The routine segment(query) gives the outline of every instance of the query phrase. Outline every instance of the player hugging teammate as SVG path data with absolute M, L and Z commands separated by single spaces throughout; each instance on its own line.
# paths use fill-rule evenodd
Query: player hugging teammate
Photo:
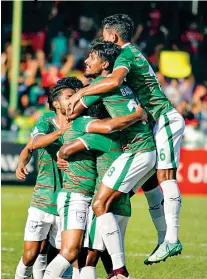
M 86 62 L 86 69 L 85 76 L 93 79 L 91 85 L 84 88 L 79 80 L 72 78 L 65 78 L 59 81 L 50 93 L 49 98 L 50 109 L 55 112 L 51 115 L 43 115 L 33 129 L 32 137 L 22 154 L 18 172 L 19 178 L 24 178 L 26 172 L 25 168 L 30 156 L 30 151 L 38 149 L 40 166 L 24 236 L 30 226 L 30 236 L 24 239 L 28 242 L 38 242 L 33 258 L 26 261 L 25 251 L 17 269 L 16 278 L 28 278 L 32 271 L 32 266 L 41 251 L 42 241 L 46 239 L 56 220 L 53 216 L 59 215 L 59 233 L 61 229 L 61 245 L 55 246 L 60 250 L 58 255 L 51 261 L 45 271 L 46 263 L 45 261 L 41 277 L 35 277 L 34 267 L 33 272 L 34 278 L 54 279 L 63 277 L 65 272 L 74 262 L 73 279 L 97 279 L 95 268 L 102 251 L 107 250 L 110 256 L 105 255 L 107 270 L 109 278 L 130 278 L 125 265 L 124 246 L 124 237 L 128 220 L 131 214 L 130 197 L 142 186 L 149 205 L 149 210 L 158 235 L 158 244 L 152 253 L 144 262 L 148 264 L 164 261 L 169 257 L 181 253 L 182 246 L 178 238 L 178 223 L 181 199 L 176 180 L 176 170 L 178 165 L 180 143 L 184 127 L 182 116 L 174 109 L 169 101 L 164 95 L 153 71 L 145 58 L 140 51 L 130 44 L 131 37 L 133 33 L 133 23 L 128 16 L 119 14 L 106 18 L 103 23 L 103 33 L 105 41 L 95 41 L 92 45 Z M 43 215 L 30 214 L 36 210 L 45 211 Z M 45 213 L 51 213 L 52 217 L 43 216 Z M 50 206 L 54 211 L 46 212 Z M 162 186 L 163 194 L 158 186 Z M 71 123 L 68 119 L 75 119 Z M 155 173 L 157 167 L 157 179 Z

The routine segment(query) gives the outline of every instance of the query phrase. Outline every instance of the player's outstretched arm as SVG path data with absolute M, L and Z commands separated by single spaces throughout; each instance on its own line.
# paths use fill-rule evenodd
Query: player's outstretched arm
M 28 170 L 27 170 L 26 166 L 29 162 L 32 156 L 32 138 L 31 136 L 27 144 L 21 152 L 19 158 L 18 166 L 16 170 L 16 177 L 20 180 L 24 180 L 28 174 Z
M 133 113 L 125 116 L 121 116 L 111 119 L 95 120 L 88 124 L 87 128 L 87 132 L 92 133 L 96 133 L 107 134 L 122 130 L 126 128 L 139 121 L 146 121 L 147 119 L 147 117 L 145 111 L 140 107 L 142 106 L 138 105 L 136 110 L 137 111 Z
M 57 157 L 61 158 L 62 159 L 66 160 L 72 155 L 75 153 L 82 151 L 87 149 L 86 145 L 79 139 L 76 139 L 76 140 L 69 142 L 71 143 L 65 144 L 60 148 L 60 149 L 57 155 Z
M 103 80 L 100 81 L 94 84 L 88 86 L 79 90 L 78 93 L 73 95 L 70 99 L 70 103 L 72 112 L 73 112 L 75 106 L 78 101 L 84 96 L 101 94 L 104 93 L 109 92 L 115 88 L 121 86 L 125 78 L 128 73 L 128 71 L 126 68 L 122 67 L 120 67 L 113 71 L 111 75 Z
M 34 137 L 32 143 L 32 149 L 35 150 L 37 149 L 46 147 L 55 141 L 61 136 L 63 135 L 66 130 L 70 127 L 70 122 L 69 124 L 62 128 L 58 130 L 48 134 L 39 134 Z

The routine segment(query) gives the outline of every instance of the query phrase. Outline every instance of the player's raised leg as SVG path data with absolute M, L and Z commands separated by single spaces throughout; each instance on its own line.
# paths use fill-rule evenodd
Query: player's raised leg
M 181 115 L 174 109 L 159 118 L 155 126 L 155 137 L 157 148 L 158 153 L 157 174 L 158 181 L 163 191 L 164 199 L 164 208 L 167 227 L 166 232 L 165 240 L 156 252 L 151 255 L 146 261 L 146 264 L 156 263 L 161 261 L 165 261 L 168 257 L 176 255 L 181 253 L 182 249 L 182 245 L 178 238 L 179 228 L 179 216 L 181 205 L 181 198 L 179 188 L 177 184 L 176 175 L 178 164 L 179 164 L 180 148 L 181 141 L 185 126 L 184 121 Z

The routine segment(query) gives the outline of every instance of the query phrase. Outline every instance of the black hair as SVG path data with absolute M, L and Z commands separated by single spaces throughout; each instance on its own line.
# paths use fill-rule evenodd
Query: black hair
M 55 86 L 51 89 L 49 94 L 48 97 L 48 101 L 50 110 L 56 111 L 53 105 L 53 102 L 58 99 L 58 98 L 61 94 L 61 90 L 64 89 L 69 88 L 75 90 L 83 88 L 83 85 L 81 81 L 75 77 L 64 77 L 57 82 L 56 86 Z
M 112 71 L 116 58 L 118 57 L 121 51 L 121 48 L 114 43 L 110 42 L 106 42 L 101 39 L 96 39 L 91 45 L 89 51 L 90 53 L 95 52 L 96 52 L 98 56 L 108 62 L 109 62 L 109 66 L 105 70 Z
M 111 118 L 108 112 L 102 102 L 98 102 L 100 103 L 94 104 L 94 105 L 87 109 L 86 114 L 91 117 L 94 117 L 100 119 Z
M 128 15 L 124 14 L 114 14 L 116 15 L 112 15 L 105 18 L 102 23 L 103 27 L 103 28 L 110 29 L 114 29 L 119 35 L 121 39 L 125 42 L 130 42 L 132 38 L 134 30 L 134 24 L 132 20 Z

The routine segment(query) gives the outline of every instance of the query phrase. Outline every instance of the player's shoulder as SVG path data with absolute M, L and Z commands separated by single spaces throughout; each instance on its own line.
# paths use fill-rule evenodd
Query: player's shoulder
M 92 84 L 98 83 L 97 82 L 102 80 L 106 78 L 107 77 L 98 76 L 100 77 L 96 77 L 91 83 Z
M 54 111 L 47 111 L 49 112 L 45 112 L 39 117 L 38 121 L 50 121 L 56 117 L 56 115 Z
M 138 52 L 139 54 L 140 52 L 137 47 L 131 44 L 129 44 L 123 47 L 119 56 L 122 57 L 130 59 L 134 58 L 136 54 L 137 56 Z

